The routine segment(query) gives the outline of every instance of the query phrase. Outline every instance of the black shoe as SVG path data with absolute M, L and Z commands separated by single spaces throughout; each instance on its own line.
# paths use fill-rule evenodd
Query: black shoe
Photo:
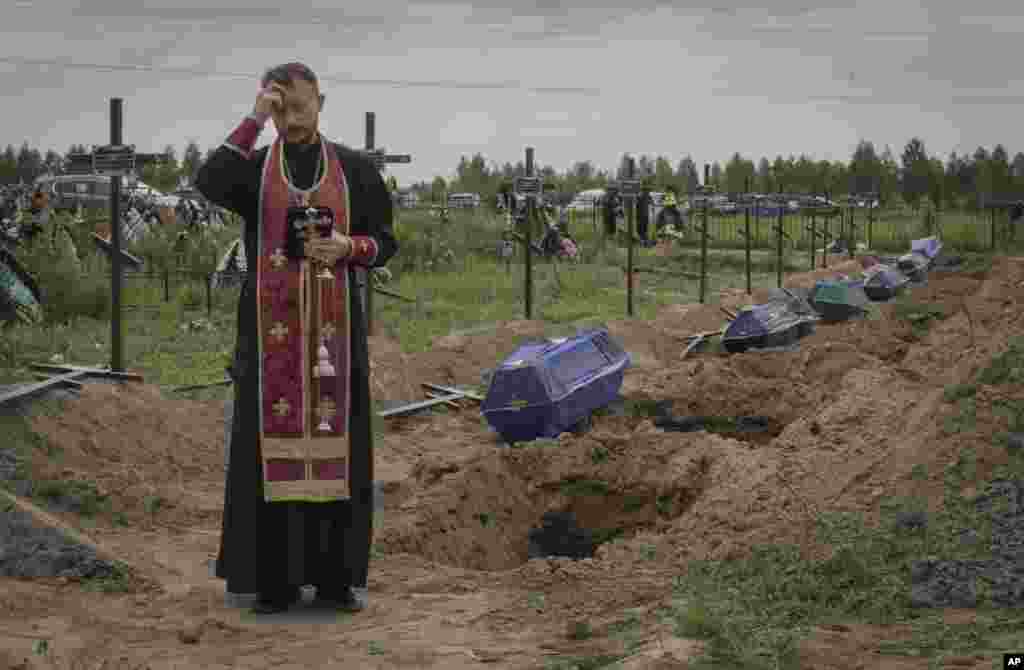
M 337 588 L 324 590 L 317 588 L 317 601 L 330 605 L 346 612 L 358 612 L 363 610 L 366 606 L 365 598 L 360 600 L 350 586 L 342 589 Z
M 261 594 L 256 604 L 252 607 L 251 612 L 255 614 L 274 614 L 286 611 L 302 597 L 297 588 L 295 592 L 284 596 L 278 595 Z

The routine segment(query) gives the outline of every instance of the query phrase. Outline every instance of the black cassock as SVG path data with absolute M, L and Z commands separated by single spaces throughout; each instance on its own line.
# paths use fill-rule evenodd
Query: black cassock
M 269 146 L 254 151 L 249 159 L 222 145 L 197 172 L 196 187 L 208 200 L 243 217 L 247 269 L 238 307 L 238 331 L 232 373 L 236 388 L 229 453 L 221 544 L 216 566 L 216 576 L 225 580 L 228 593 L 282 594 L 309 583 L 326 590 L 366 586 L 373 521 L 373 456 L 368 351 L 362 304 L 353 272 L 350 268 L 351 336 L 351 500 L 331 503 L 264 502 L 259 443 L 258 359 L 256 275 L 258 207 L 262 169 Z M 349 187 L 351 236 L 373 236 L 380 250 L 373 267 L 383 267 L 398 249 L 392 230 L 392 200 L 375 165 L 352 149 L 331 143 L 339 159 Z M 312 187 L 320 144 L 284 146 L 284 154 L 296 187 Z

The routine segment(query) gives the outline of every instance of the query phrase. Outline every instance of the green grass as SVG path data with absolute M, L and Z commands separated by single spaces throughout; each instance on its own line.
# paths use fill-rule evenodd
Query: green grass
M 596 496 L 608 495 L 610 488 L 607 482 L 596 480 L 572 480 L 563 482 L 560 488 L 562 494 L 571 497 Z
M 923 339 L 933 324 L 950 316 L 939 305 L 920 303 L 915 300 L 915 296 L 911 293 L 904 293 L 893 302 L 893 313 L 896 318 L 906 321 L 910 324 L 912 336 L 917 339 Z

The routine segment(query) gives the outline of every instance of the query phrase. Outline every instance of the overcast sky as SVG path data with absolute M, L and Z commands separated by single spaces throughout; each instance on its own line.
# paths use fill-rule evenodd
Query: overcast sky
M 320 127 L 329 138 L 362 147 L 365 111 L 377 113 L 377 144 L 392 152 L 413 154 L 413 164 L 390 168 L 401 184 L 453 173 L 460 156 L 480 152 L 496 163 L 523 159 L 525 146 L 534 146 L 537 163 L 563 169 L 584 158 L 613 170 L 623 152 L 665 154 L 674 164 L 687 153 L 699 164 L 727 160 L 735 150 L 749 158 L 806 153 L 818 159 L 847 160 L 859 138 L 898 153 L 913 134 L 923 138 L 929 153 L 941 155 L 1004 143 L 1011 155 L 1024 148 L 1020 136 L 1024 107 L 1024 9 L 1019 0 L 978 0 L 968 3 L 904 0 L 740 2 L 736 0 L 639 0 L 610 9 L 608 0 L 472 0 L 440 3 L 391 0 L 158 0 L 0 0 L 0 81 L 3 85 L 3 144 L 22 142 L 63 153 L 71 143 L 102 144 L 109 140 L 109 98 L 124 97 L 125 139 L 143 151 L 157 151 L 170 142 L 180 151 L 191 138 L 204 149 L 219 143 L 252 107 L 260 75 L 267 66 L 299 59 L 320 74 L 327 99 Z M 259 143 L 270 142 L 276 134 L 269 122 Z

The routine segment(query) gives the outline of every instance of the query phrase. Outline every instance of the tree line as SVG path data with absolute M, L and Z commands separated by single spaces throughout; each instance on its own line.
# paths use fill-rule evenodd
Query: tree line
M 62 164 L 68 155 L 74 153 L 87 153 L 91 149 L 81 144 L 72 144 L 65 153 L 61 154 L 51 149 L 44 153 L 25 142 L 17 150 L 9 143 L 0 156 L 0 184 L 9 185 L 22 183 L 30 184 L 38 177 L 45 174 L 60 174 Z M 173 191 L 183 177 L 191 181 L 202 162 L 212 154 L 214 149 L 210 149 L 204 154 L 194 140 L 185 145 L 183 152 L 179 154 L 173 145 L 165 146 L 163 152 L 170 160 L 162 165 L 146 165 L 139 171 L 139 179 L 156 189 L 164 192 Z
M 871 141 L 860 140 L 848 162 L 816 160 L 806 155 L 760 159 L 756 162 L 737 152 L 723 165 L 718 162 L 710 163 L 709 184 L 717 193 L 742 194 L 748 181 L 753 192 L 767 194 L 780 192 L 838 197 L 849 195 L 872 195 L 889 204 L 906 204 L 916 209 L 927 204 L 939 209 L 975 209 L 992 201 L 1024 198 L 1024 152 L 1017 152 L 1011 162 L 1007 149 L 999 143 L 990 151 L 981 146 L 972 154 L 959 155 L 954 152 L 944 161 L 928 154 L 922 139 L 912 138 L 897 160 L 889 146 L 879 152 Z M 525 174 L 525 162 L 497 164 L 478 152 L 470 158 L 461 156 L 453 179 L 436 178 L 430 183 L 422 182 L 411 186 L 413 190 L 436 200 L 442 192 L 475 192 L 486 198 L 495 197 L 504 183 Z M 672 187 L 679 193 L 692 193 L 703 181 L 703 172 L 691 156 L 685 156 L 673 166 L 668 157 L 644 155 L 635 156 L 636 175 L 657 191 Z M 623 154 L 614 172 L 598 168 L 592 161 L 577 161 L 561 174 L 548 164 L 539 166 L 536 173 L 544 179 L 546 190 L 570 194 L 588 189 L 603 188 L 609 181 L 624 178 L 631 154 Z
M 886 204 L 906 204 L 917 209 L 926 204 L 939 209 L 976 209 L 989 202 L 1024 198 L 1024 152 L 1017 152 L 1011 161 L 1008 150 L 1000 143 L 990 151 L 981 146 L 971 154 L 952 153 L 944 160 L 929 154 L 922 139 L 912 138 L 897 158 L 888 145 L 880 153 L 871 141 L 860 140 L 848 162 L 816 160 L 806 155 L 751 160 L 737 151 L 724 165 L 716 161 L 710 165 L 709 186 L 722 193 L 743 193 L 748 179 L 754 193 L 786 192 L 838 196 L 875 194 Z M 445 192 L 473 192 L 492 203 L 503 185 L 526 173 L 524 161 L 497 163 L 478 153 L 471 157 L 461 156 L 453 178 L 435 177 L 433 181 L 410 184 L 409 189 L 435 201 Z M 10 143 L 0 156 L 0 184 L 31 183 L 38 175 L 58 171 L 67 154 L 88 152 L 84 145 L 73 145 L 62 155 L 51 149 L 43 153 L 24 142 L 17 151 Z M 537 171 L 545 183 L 545 190 L 568 194 L 606 186 L 609 181 L 624 177 L 630 154 L 623 154 L 614 172 L 599 168 L 592 160 L 577 161 L 561 173 L 550 165 L 539 165 Z M 679 193 L 690 193 L 703 182 L 702 171 L 691 156 L 685 156 L 673 165 L 667 156 L 636 155 L 636 174 L 657 191 L 672 187 Z M 162 151 L 171 158 L 166 164 L 144 166 L 139 178 L 160 191 L 173 191 L 183 177 L 191 181 L 202 162 L 212 154 L 214 147 L 203 153 L 195 141 L 189 141 L 180 156 L 170 144 Z

